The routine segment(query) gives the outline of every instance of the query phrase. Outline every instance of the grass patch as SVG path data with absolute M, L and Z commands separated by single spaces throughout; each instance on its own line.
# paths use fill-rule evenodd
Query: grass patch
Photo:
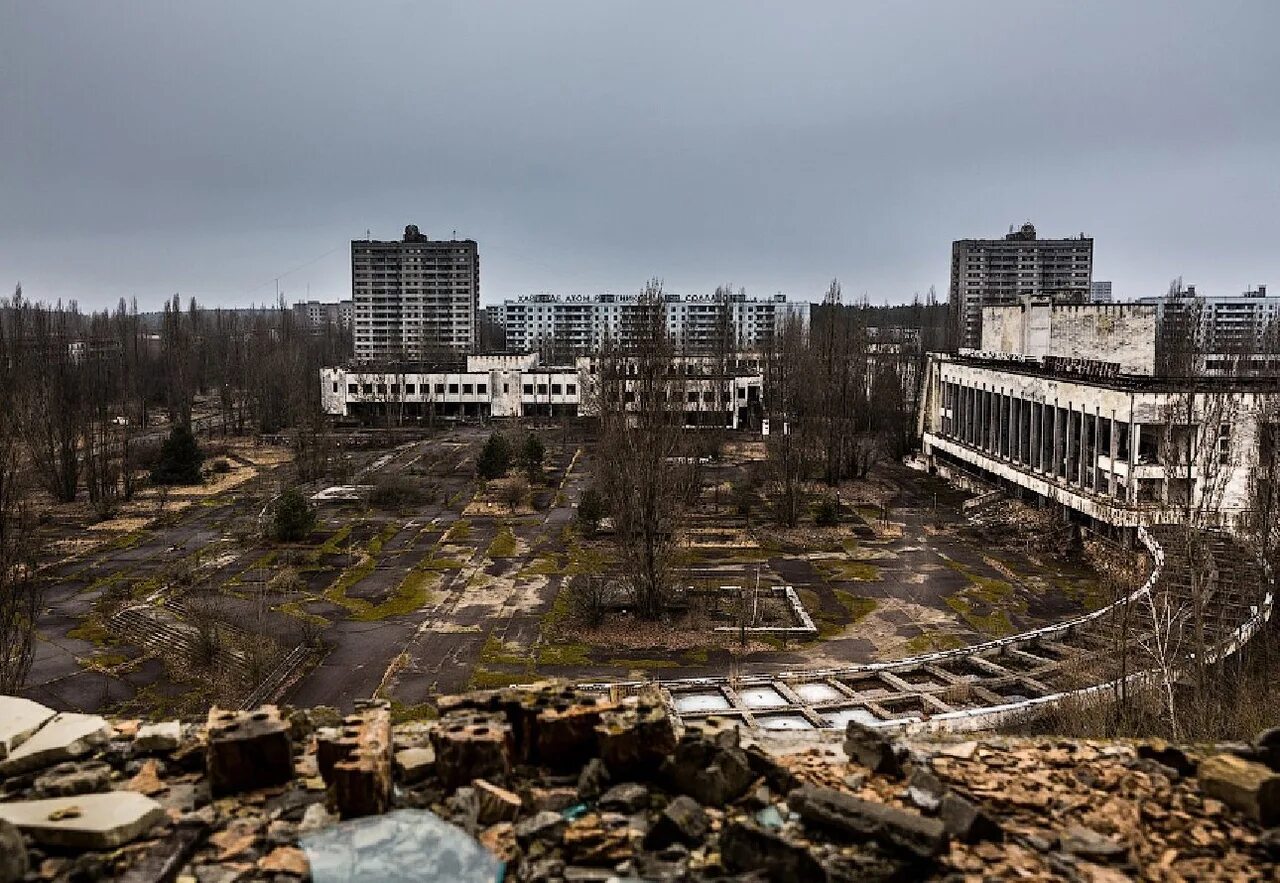
M 863 561 L 855 561 L 823 558 L 813 561 L 814 566 L 830 581 L 875 581 L 880 579 L 880 569 L 876 565 Z
M 370 539 L 366 547 L 367 551 L 369 555 L 376 556 L 380 554 L 385 543 L 399 531 L 399 526 L 394 523 L 386 525 L 375 535 Z
M 461 542 L 467 540 L 471 535 L 471 524 L 469 520 L 465 519 L 458 519 L 452 524 L 443 537 L 443 541 L 448 542 Z
M 938 632 L 923 632 L 905 642 L 905 647 L 910 654 L 921 654 L 956 649 L 966 646 L 964 639 L 957 635 Z
M 431 703 L 407 704 L 395 699 L 389 700 L 391 720 L 393 724 L 399 724 L 434 720 L 438 718 L 438 711 Z
M 681 665 L 678 661 L 666 659 L 611 659 L 604 664 L 635 670 L 643 670 L 676 668 Z
M 566 666 L 587 665 L 591 664 L 588 645 L 578 643 L 564 643 L 555 645 L 544 644 L 539 649 L 537 657 L 537 666 Z
M 478 665 L 472 672 L 468 682 L 468 688 L 474 690 L 495 689 L 520 684 L 529 683 L 537 680 L 537 675 L 530 672 L 509 672 L 492 670 Z
M 480 655 L 480 661 L 486 664 L 520 666 L 528 666 L 532 660 L 531 656 L 513 652 L 509 649 L 507 644 L 495 635 L 491 633 L 486 640 Z
M 516 553 L 517 544 L 515 535 L 509 526 L 503 525 L 488 548 L 487 555 L 492 559 L 513 557 Z
M 115 636 L 114 632 L 95 616 L 90 616 L 81 622 L 81 624 L 71 629 L 66 633 L 69 638 L 86 641 L 98 647 L 102 647 L 112 643 Z
M 684 661 L 688 664 L 707 664 L 709 652 L 706 647 L 700 647 L 685 651 L 683 655 Z
M 872 598 L 855 595 L 847 591 L 836 589 L 834 593 L 851 618 L 851 624 L 856 624 L 874 611 L 877 606 L 877 601 Z

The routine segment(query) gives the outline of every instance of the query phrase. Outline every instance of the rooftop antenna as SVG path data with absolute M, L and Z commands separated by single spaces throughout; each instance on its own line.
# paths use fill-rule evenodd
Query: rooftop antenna
M 452 232 L 452 237 L 455 241 L 457 238 L 457 231 L 455 228 Z

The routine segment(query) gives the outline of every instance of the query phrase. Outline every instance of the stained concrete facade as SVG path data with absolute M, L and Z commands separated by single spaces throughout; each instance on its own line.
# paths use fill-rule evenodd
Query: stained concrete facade
M 1102 524 L 1120 527 L 1177 522 L 1191 514 L 1199 523 L 1238 528 L 1248 523 L 1255 471 L 1262 447 L 1280 440 L 1275 390 L 1261 383 L 1251 386 L 1236 382 L 1179 384 L 1147 378 L 1082 378 L 1053 372 L 1036 363 L 931 355 L 921 425 L 923 452 L 931 465 L 960 467 L 994 483 L 1051 500 Z
M 536 353 L 470 356 L 463 371 L 419 369 L 398 365 L 322 368 L 320 378 L 323 411 L 339 418 L 415 420 L 432 416 L 483 418 L 513 418 L 537 416 L 598 417 L 600 363 L 585 356 L 566 366 L 540 366 Z M 757 426 L 763 406 L 763 378 L 757 361 L 740 361 L 725 375 L 710 371 L 711 360 L 685 357 L 673 361 L 672 370 L 677 382 L 688 425 L 738 427 Z
M 1157 312 L 1154 306 L 1130 304 L 1060 304 L 1046 298 L 1025 298 L 1015 306 L 984 307 L 980 352 L 1091 361 L 1113 365 L 1117 374 L 1149 375 L 1155 373 Z

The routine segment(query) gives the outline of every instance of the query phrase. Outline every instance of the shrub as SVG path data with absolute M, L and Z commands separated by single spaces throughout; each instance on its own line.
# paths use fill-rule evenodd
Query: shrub
M 286 597 L 304 593 L 308 591 L 308 586 L 299 573 L 291 567 L 286 567 L 270 579 L 266 585 L 266 589 L 271 593 L 281 595 Z
M 297 541 L 305 538 L 315 526 L 316 516 L 308 501 L 296 488 L 289 488 L 281 494 L 275 505 L 274 514 L 274 533 L 277 540 L 283 542 Z
M 545 456 L 545 446 L 536 434 L 530 433 L 525 436 L 521 452 L 521 460 L 530 483 L 540 483 L 543 478 L 543 464 Z
M 501 433 L 495 432 L 487 440 L 477 460 L 477 472 L 480 477 L 487 479 L 494 479 L 502 477 L 511 468 L 512 456 L 510 445 L 506 439 Z
M 151 471 L 151 479 L 153 483 L 163 485 L 186 485 L 199 483 L 201 479 L 200 471 L 203 455 L 190 429 L 184 424 L 176 424 L 171 430 L 161 449 L 159 459 Z
M 592 485 L 584 491 L 580 499 L 577 512 L 577 519 L 585 536 L 594 536 L 606 514 L 603 495 Z
M 746 481 L 736 482 L 731 486 L 730 495 L 731 504 L 737 514 L 749 519 L 750 514 L 760 503 L 759 493 L 754 485 Z
M 213 473 L 224 474 L 231 472 L 231 463 L 225 458 L 216 458 L 211 464 L 210 468 Z
M 411 479 L 401 475 L 383 475 L 378 478 L 370 494 L 369 501 L 370 505 L 382 509 L 395 509 L 422 504 L 425 495 L 419 484 Z
M 509 480 L 502 491 L 502 499 L 512 512 L 520 508 L 529 497 L 529 483 L 524 476 L 517 475 Z
M 815 523 L 820 526 L 833 526 L 838 524 L 840 520 L 839 511 L 839 505 L 837 501 L 834 497 L 824 497 L 817 505 L 815 512 Z

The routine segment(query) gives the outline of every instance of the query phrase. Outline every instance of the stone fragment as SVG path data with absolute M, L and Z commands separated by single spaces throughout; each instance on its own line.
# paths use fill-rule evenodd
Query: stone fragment
M 436 772 L 445 788 L 457 788 L 478 778 L 495 779 L 505 781 L 511 770 L 512 744 L 511 726 L 503 718 L 493 715 L 478 715 L 456 714 L 442 720 L 431 736 L 436 758 Z
M 8 776 L 80 757 L 106 742 L 112 730 L 101 716 L 73 713 L 59 713 L 49 720 L 36 732 L 11 751 L 0 764 L 0 776 Z
M 519 813 L 522 805 L 520 797 L 516 794 L 482 779 L 477 779 L 473 784 L 477 802 L 477 821 L 482 825 L 491 825 L 498 822 L 514 820 Z
M 259 871 L 288 874 L 293 876 L 304 877 L 309 873 L 309 864 L 305 854 L 302 850 L 292 846 L 280 846 L 259 860 L 256 866 Z
M 1260 762 L 1264 763 L 1274 771 L 1280 772 L 1280 727 L 1272 727 L 1261 732 L 1254 740 L 1254 746 L 1258 753 Z
M 180 721 L 168 721 L 160 723 L 143 725 L 139 729 L 133 741 L 134 750 L 144 753 L 172 751 L 177 748 L 181 743 L 182 730 Z
M 776 758 L 762 747 L 754 744 L 744 749 L 750 768 L 755 776 L 764 778 L 768 786 L 780 793 L 786 793 L 803 783 L 793 771 L 778 763 Z
M 902 778 L 905 751 L 879 729 L 851 719 L 847 725 L 844 749 L 848 757 L 875 773 L 897 778 Z
M 669 802 L 659 815 L 657 820 L 646 836 L 645 846 L 650 849 L 661 849 L 675 843 L 681 843 L 692 846 L 700 843 L 705 836 L 709 826 L 708 816 L 702 806 L 688 795 L 679 795 Z
M 1198 774 L 1201 789 L 1205 794 L 1218 799 L 1266 827 L 1280 824 L 1280 775 L 1273 772 L 1267 766 L 1228 754 L 1220 754 L 1207 759 L 1199 765 Z
M 678 792 L 690 795 L 704 805 L 720 807 L 742 796 L 755 779 L 746 754 L 740 747 L 726 747 L 726 742 L 719 737 L 709 739 L 697 734 L 685 734 L 678 743 L 674 753 L 663 763 L 662 774 Z
M 391 768 L 392 741 L 389 708 L 372 705 L 346 718 L 337 744 L 341 754 L 332 764 L 328 779 L 336 806 L 343 818 L 382 814 L 390 807 L 392 783 Z
M 1276 827 L 1263 832 L 1258 839 L 1258 846 L 1273 862 L 1280 863 L 1280 827 Z
M 0 697 L 0 761 L 4 760 L 11 752 L 25 741 L 56 714 L 53 710 L 31 700 L 21 697 L 4 695 Z
M 528 797 L 531 807 L 537 811 L 550 810 L 560 812 L 579 802 L 577 788 L 563 787 L 546 788 L 534 787 L 529 790 Z
M 857 840 L 873 840 L 921 858 L 936 857 L 947 844 L 948 836 L 942 821 L 925 817 L 883 804 L 870 802 L 832 789 L 806 785 L 788 794 L 788 805 L 807 821 Z
M 1186 776 L 1194 775 L 1196 770 L 1196 764 L 1184 751 L 1162 740 L 1156 739 L 1138 745 L 1136 751 L 1138 757 L 1155 761 L 1176 771 L 1179 775 Z
M 1078 824 L 1073 824 L 1059 835 L 1059 846 L 1062 851 L 1091 861 L 1116 861 L 1127 856 L 1128 850 L 1126 846 L 1103 834 Z
M 404 748 L 394 754 L 394 765 L 397 776 L 402 783 L 409 784 L 414 784 L 423 780 L 432 772 L 435 762 L 435 751 L 429 747 Z
M 336 822 L 338 818 L 329 812 L 323 804 L 317 803 L 307 807 L 298 828 L 299 833 L 304 833 L 322 829 Z
M 540 711 L 534 721 L 534 746 L 532 760 L 555 769 L 577 768 L 584 757 L 597 756 L 596 727 L 601 721 L 601 714 L 614 706 L 603 697 L 575 694 L 571 691 L 565 691 L 548 706 Z
M 215 796 L 277 785 L 290 781 L 293 774 L 290 737 L 276 706 L 267 705 L 250 712 L 221 710 L 216 707 L 210 709 L 208 717 L 206 759 L 210 789 Z
M 947 833 L 964 842 L 973 843 L 990 840 L 997 841 L 1003 839 L 1003 830 L 999 824 L 978 805 L 953 791 L 949 791 L 940 799 L 938 815 Z
M 0 803 L 0 819 L 7 820 L 42 844 L 77 849 L 109 849 L 131 841 L 165 819 L 165 811 L 156 801 L 131 791 L 110 792 L 30 801 Z
M 609 771 L 603 762 L 598 758 L 591 758 L 582 768 L 578 778 L 577 795 L 581 800 L 595 800 L 605 791 L 611 780 Z
M 567 855 L 572 862 L 588 865 L 612 865 L 632 857 L 640 834 L 632 829 L 626 816 L 614 813 L 592 813 L 585 815 L 569 823 L 562 835 L 561 840 Z
M 17 827 L 7 820 L 0 819 L 0 883 L 18 883 L 28 871 L 29 865 L 28 853 L 22 836 Z
M 803 844 L 795 843 L 777 832 L 765 829 L 751 821 L 735 820 L 727 825 L 720 837 L 721 860 L 730 872 L 743 874 L 763 870 L 766 879 L 773 881 L 824 881 L 827 876 L 821 864 Z
M 516 858 L 519 852 L 513 825 L 509 820 L 493 824 L 480 833 L 477 839 L 490 852 L 505 862 Z
M 649 801 L 649 791 L 645 786 L 638 783 L 631 782 L 619 784 L 611 788 L 600 797 L 598 804 L 601 809 L 629 813 L 635 812 L 646 807 Z
M 108 764 L 98 760 L 88 760 L 79 762 L 67 762 L 55 765 L 38 776 L 34 782 L 34 792 L 37 797 L 51 797 L 68 796 L 109 790 L 112 770 Z
M 674 725 L 664 705 L 657 699 L 650 700 L 644 699 L 633 705 L 617 708 L 604 713 L 596 727 L 596 735 L 600 757 L 610 769 L 624 775 L 654 769 L 661 759 L 673 751 L 676 743 Z
M 518 843 L 527 848 L 529 844 L 535 841 L 557 841 L 568 824 L 562 813 L 549 810 L 544 810 L 522 820 L 515 825 L 514 832 Z
M 908 796 L 912 803 L 924 812 L 932 814 L 938 810 L 941 800 L 948 790 L 933 772 L 922 766 L 918 766 L 913 769 L 908 781 Z
M 158 766 L 155 759 L 148 759 L 136 775 L 125 784 L 128 789 L 148 796 L 152 796 L 168 789 L 168 785 L 159 777 Z

